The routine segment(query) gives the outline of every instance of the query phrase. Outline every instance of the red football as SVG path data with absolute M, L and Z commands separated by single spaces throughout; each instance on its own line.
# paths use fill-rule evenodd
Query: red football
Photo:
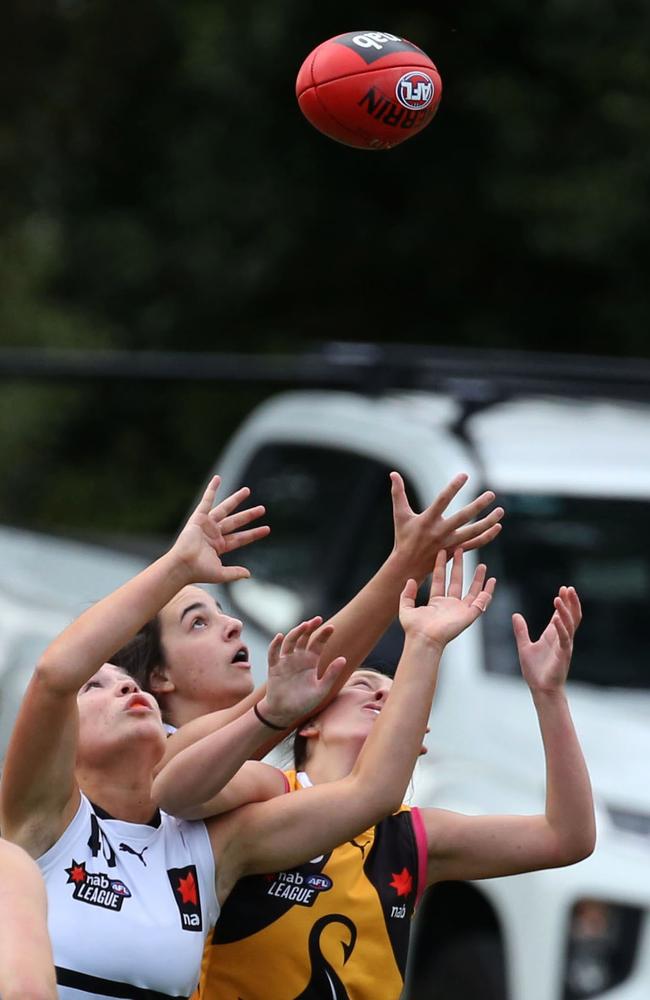
M 312 125 L 332 139 L 353 147 L 376 150 L 388 149 L 403 142 L 422 130 L 435 116 L 442 95 L 442 82 L 435 65 L 425 53 L 412 43 L 387 32 L 359 31 L 339 35 L 322 43 L 310 53 L 299 71 L 296 83 L 296 92 L 300 108 Z

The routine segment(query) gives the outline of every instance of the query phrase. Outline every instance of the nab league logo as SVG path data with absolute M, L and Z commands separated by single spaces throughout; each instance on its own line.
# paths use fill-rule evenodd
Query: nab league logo
M 202 932 L 202 925 L 201 906 L 197 873 L 195 865 L 189 865 L 182 868 L 173 868 L 166 871 L 180 915 L 182 929 L 195 932 Z
M 119 912 L 125 899 L 130 898 L 132 894 L 126 885 L 119 879 L 110 878 L 106 873 L 92 873 L 87 871 L 85 862 L 78 863 L 73 859 L 70 867 L 65 869 L 68 875 L 67 884 L 73 884 L 74 888 L 72 898 L 92 905 Z
M 404 74 L 399 80 L 396 86 L 396 97 L 400 104 L 408 110 L 421 111 L 427 108 L 433 100 L 435 89 L 433 82 L 429 76 L 422 71 L 416 70 Z
M 288 900 L 293 903 L 308 907 L 312 907 L 321 892 L 325 892 L 332 888 L 333 883 L 331 878 L 321 872 L 308 874 L 296 870 L 287 872 L 282 872 L 266 877 L 270 883 L 266 895 Z

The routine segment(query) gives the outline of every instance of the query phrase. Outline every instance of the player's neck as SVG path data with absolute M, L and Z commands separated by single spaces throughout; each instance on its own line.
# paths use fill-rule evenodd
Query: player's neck
M 76 774 L 80 789 L 88 798 L 115 819 L 136 823 L 147 823 L 156 811 L 157 805 L 151 796 L 153 774 L 151 766 L 133 766 L 133 761 L 130 769 L 121 766 L 96 768 L 88 766 L 78 768 Z
M 209 702 L 199 702 L 188 699 L 176 693 L 166 695 L 162 708 L 164 721 L 178 729 L 196 719 L 208 714 L 233 707 L 239 699 L 228 696 L 219 699 L 215 697 Z
M 82 773 L 79 777 L 79 785 L 85 796 L 115 819 L 120 819 L 128 823 L 148 823 L 156 811 L 157 805 L 151 797 L 151 778 L 144 784 L 135 781 L 115 779 L 111 780 L 99 775 Z
M 309 758 L 303 767 L 298 769 L 306 772 L 312 784 L 319 784 L 339 780 L 348 776 L 352 772 L 362 746 L 349 743 L 326 747 L 322 743 L 313 748 Z

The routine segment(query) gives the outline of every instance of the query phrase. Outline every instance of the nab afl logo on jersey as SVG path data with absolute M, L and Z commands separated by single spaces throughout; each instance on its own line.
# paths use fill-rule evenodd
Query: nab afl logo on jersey
M 425 72 L 418 70 L 405 73 L 399 80 L 396 86 L 396 97 L 400 104 L 408 110 L 421 111 L 428 107 L 432 102 L 435 90 L 433 82 Z
M 320 893 L 330 890 L 333 885 L 332 879 L 321 872 L 308 873 L 304 869 L 278 873 L 266 877 L 270 884 L 266 891 L 267 895 L 289 901 L 307 907 L 312 907 Z
M 119 912 L 125 899 L 130 898 L 132 894 L 122 880 L 112 878 L 105 873 L 93 873 L 86 871 L 86 862 L 77 862 L 73 859 L 70 867 L 65 870 L 68 875 L 67 884 L 74 884 L 72 898 L 92 905 Z
M 174 868 L 167 870 L 169 880 L 180 915 L 182 929 L 187 931 L 202 932 L 202 921 L 199 888 L 196 868 L 193 864 L 181 868 Z

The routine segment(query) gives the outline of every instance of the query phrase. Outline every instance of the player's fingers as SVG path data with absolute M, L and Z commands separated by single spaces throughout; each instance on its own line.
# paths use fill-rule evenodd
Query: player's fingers
M 305 622 L 305 626 L 297 640 L 295 649 L 304 650 L 307 646 L 309 641 L 313 634 L 322 624 L 322 617 L 317 616 Z
M 477 565 L 465 599 L 470 605 L 483 589 L 487 571 L 487 566 L 482 563 Z
M 260 505 L 220 518 L 217 513 L 218 507 L 213 508 L 210 512 L 211 519 L 219 520 L 219 526 L 222 534 L 226 534 L 244 527 L 252 521 L 257 519 L 263 515 L 266 511 L 264 505 Z
M 325 646 L 333 634 L 334 632 L 334 626 L 330 625 L 326 625 L 318 629 L 310 638 L 307 645 L 308 650 L 320 656 Z
M 445 592 L 447 552 L 443 549 L 440 549 L 436 556 L 432 573 L 429 601 L 433 600 L 435 597 L 444 596 Z
M 435 521 L 440 517 L 469 478 L 467 474 L 463 473 L 459 473 L 448 483 L 424 512 L 425 518 L 430 521 Z
M 269 645 L 267 656 L 269 667 L 275 664 L 279 658 L 282 642 L 285 636 L 281 633 L 277 633 L 274 637 Z
M 462 508 L 446 519 L 446 525 L 449 530 L 455 530 L 466 525 L 485 509 L 490 504 L 495 500 L 495 494 L 491 491 L 486 491 L 473 501 Z
M 486 612 L 491 602 L 496 584 L 496 578 L 492 577 L 487 582 L 484 588 L 474 599 L 471 606 L 479 611 L 481 614 Z
M 346 666 L 346 658 L 343 656 L 339 656 L 329 663 L 327 667 L 323 672 L 319 680 L 319 687 L 323 694 L 327 694 L 336 684 Z
M 497 507 L 484 517 L 478 520 L 468 524 L 461 524 L 454 532 L 454 538 L 457 545 L 471 540 L 501 521 L 505 512 L 503 507 Z
M 515 639 L 518 649 L 530 643 L 530 638 L 527 624 L 523 616 L 516 612 L 512 617 L 512 622 Z
M 227 497 L 217 505 L 211 513 L 212 519 L 219 520 L 232 513 L 250 494 L 250 490 L 247 486 L 243 486 Z
M 271 530 L 269 526 L 263 525 L 255 528 L 226 535 L 222 540 L 222 552 L 229 552 L 244 546 L 268 536 Z
M 468 552 L 482 547 L 494 540 L 501 531 L 502 527 L 501 523 L 498 523 L 476 536 L 468 539 L 462 542 L 462 547 L 464 552 Z
M 554 600 L 555 611 L 561 620 L 564 627 L 572 637 L 575 631 L 575 626 L 571 612 L 566 600 L 559 596 L 557 596 Z
M 417 595 L 417 582 L 413 579 L 408 579 L 405 585 L 400 596 L 400 609 L 414 608 L 415 604 L 415 599 Z
M 567 600 L 574 623 L 574 627 L 577 629 L 582 619 L 582 610 L 580 600 L 577 592 L 573 586 L 566 587 L 567 593 Z
M 391 488 L 391 496 L 394 515 L 396 520 L 401 520 L 413 513 L 407 498 L 404 483 L 400 474 L 395 471 L 390 472 Z
M 463 575 L 463 553 L 461 548 L 457 548 L 454 552 L 448 590 L 447 591 L 447 596 L 462 599 Z
M 303 631 L 307 626 L 307 622 L 301 622 L 287 633 L 283 641 L 281 649 L 281 655 L 284 656 L 290 655 L 294 652 L 297 642 Z
M 221 575 L 220 582 L 229 583 L 237 580 L 250 578 L 250 571 L 244 567 L 240 566 L 223 566 L 221 569 Z
M 556 611 L 551 620 L 552 625 L 556 631 L 561 648 L 565 650 L 570 649 L 572 640 L 571 636 L 564 623 L 560 614 Z
M 195 509 L 194 513 L 207 513 L 210 509 L 214 501 L 215 496 L 221 481 L 219 476 L 215 475 L 211 479 L 203 494 L 201 500 Z

